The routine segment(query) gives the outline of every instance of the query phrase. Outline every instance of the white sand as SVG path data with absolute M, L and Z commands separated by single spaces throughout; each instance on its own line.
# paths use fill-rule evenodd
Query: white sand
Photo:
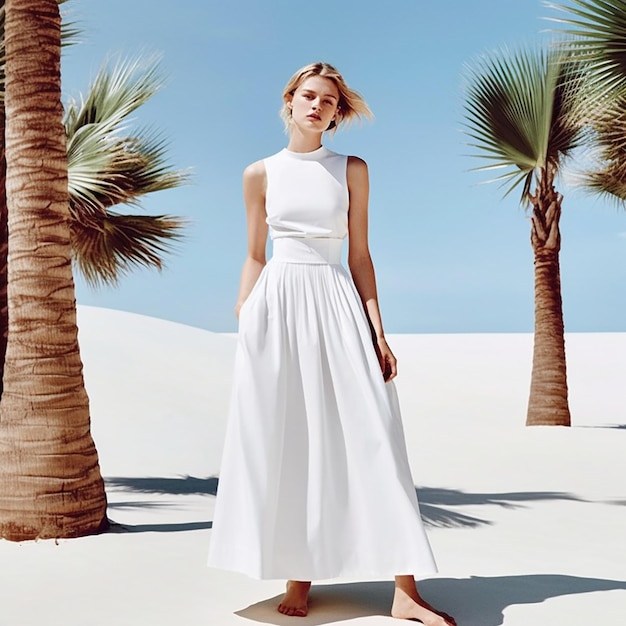
M 626 375 L 626 334 L 569 334 L 567 343 L 573 428 L 524 427 L 532 344 L 531 335 L 402 335 L 389 338 L 400 362 L 399 386 L 411 463 L 441 574 L 419 583 L 426 598 L 455 615 L 460 626 L 598 626 L 604 623 L 621 624 L 626 618 L 626 409 L 623 392 Z M 85 374 L 92 407 L 93 430 L 104 476 L 108 477 L 109 517 L 120 525 L 118 531 L 84 539 L 22 543 L 0 542 L 0 626 L 192 626 L 266 623 L 305 626 L 329 624 L 376 625 L 400 623 L 386 616 L 392 589 L 388 582 L 327 581 L 313 588 L 311 614 L 303 619 L 282 617 L 274 608 L 284 583 L 252 581 L 240 575 L 207 569 L 205 563 L 227 406 L 235 338 L 141 316 L 81 306 L 79 316 Z

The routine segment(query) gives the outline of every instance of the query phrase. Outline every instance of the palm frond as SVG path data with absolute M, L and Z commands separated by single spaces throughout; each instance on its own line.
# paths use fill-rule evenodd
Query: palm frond
M 577 36 L 569 45 L 573 53 L 584 59 L 588 65 L 587 96 L 588 120 L 592 133 L 593 149 L 588 152 L 583 166 L 577 174 L 577 183 L 595 194 L 606 195 L 625 207 L 626 195 L 626 4 L 623 0 L 572 0 L 569 5 L 564 4 L 546 3 L 548 7 L 568 14 L 568 17 L 556 17 L 551 19 L 566 26 L 563 31 Z
M 171 169 L 166 159 L 167 142 L 157 133 L 142 128 L 129 136 L 118 136 L 115 129 L 104 123 L 95 123 L 79 128 L 73 136 L 68 137 L 68 182 L 71 200 L 71 206 L 74 210 L 87 212 L 100 211 L 118 204 L 137 205 L 142 197 L 152 192 L 175 188 L 189 182 L 189 171 Z
M 114 284 L 133 267 L 140 266 L 161 268 L 163 255 L 171 250 L 171 242 L 181 239 L 185 221 L 171 216 L 124 215 L 110 211 L 111 207 L 122 204 L 138 206 L 142 198 L 151 193 L 180 186 L 189 181 L 189 172 L 175 169 L 167 162 L 167 143 L 159 133 L 147 128 L 133 128 L 129 116 L 161 88 L 162 83 L 156 59 L 146 62 L 139 60 L 105 64 L 98 73 L 86 96 L 68 103 L 64 120 L 68 139 L 68 178 L 72 224 L 72 246 L 76 265 L 91 285 Z
M 571 56 L 559 47 L 551 47 L 547 50 L 539 49 L 514 51 L 504 50 L 482 57 L 472 66 L 466 68 L 468 83 L 465 107 L 465 132 L 471 139 L 470 145 L 478 151 L 477 156 L 487 159 L 490 163 L 477 169 L 492 169 L 497 166 L 506 170 L 499 178 L 503 184 L 510 183 L 505 196 L 523 182 L 522 201 L 527 197 L 534 176 L 549 165 L 555 167 L 579 145 L 584 136 L 584 111 L 579 97 L 584 73 L 580 64 L 572 60 Z
M 83 32 L 77 22 L 66 21 L 62 15 L 63 21 L 61 25 L 61 46 L 64 48 L 76 45 L 82 42 L 82 36 Z
M 165 85 L 159 67 L 158 56 L 146 59 L 140 58 L 125 61 L 107 62 L 103 65 L 90 85 L 87 95 L 76 100 L 70 100 L 67 105 L 64 121 L 67 131 L 68 137 L 72 137 L 77 130 L 91 124 L 103 124 L 111 128 L 120 129 L 123 122 L 139 107 L 146 102 Z
M 593 135 L 593 150 L 587 153 L 586 166 L 577 173 L 577 179 L 579 184 L 594 193 L 607 196 L 619 202 L 624 209 L 626 198 L 626 96 L 615 96 L 612 100 L 606 102 L 604 107 L 595 111 L 592 121 Z
M 572 0 L 570 5 L 548 2 L 544 2 L 547 7 L 569 15 L 571 17 L 549 17 L 552 21 L 566 25 L 560 31 L 574 37 L 568 43 L 569 48 L 589 63 L 589 79 L 596 89 L 626 91 L 626 3 L 622 0 Z
M 86 210 L 97 210 L 121 203 L 133 204 L 144 194 L 183 185 L 188 179 L 188 173 L 171 169 L 166 162 L 166 142 L 151 130 L 139 129 L 131 133 L 129 116 L 156 93 L 163 84 L 155 58 L 146 62 L 138 60 L 103 65 L 90 87 L 86 96 L 68 103 L 64 119 L 67 137 L 69 188 L 76 205 L 80 205 Z
M 68 21 L 67 16 L 70 12 L 61 11 L 61 17 L 62 21 L 61 26 L 61 43 L 62 47 L 67 47 L 78 44 L 80 42 L 80 38 L 82 31 L 79 27 L 77 22 Z M 67 3 L 70 0 L 57 0 L 60 6 Z
M 588 172 L 583 178 L 581 182 L 588 190 L 597 195 L 605 196 L 609 200 L 616 201 L 622 209 L 626 207 L 626 172 L 623 163 L 615 162 L 610 164 L 601 171 L 596 171 Z
M 185 221 L 179 217 L 165 216 L 123 215 L 108 211 L 73 220 L 71 224 L 71 236 L 74 261 L 88 283 L 94 287 L 104 284 L 116 284 L 120 278 L 136 267 L 150 267 L 161 270 L 164 264 L 162 258 L 164 253 L 173 251 L 177 242 L 181 239 L 181 230 L 185 225 Z

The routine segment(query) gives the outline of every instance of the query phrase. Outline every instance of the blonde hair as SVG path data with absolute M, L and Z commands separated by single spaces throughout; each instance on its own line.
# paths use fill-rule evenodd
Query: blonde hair
M 280 111 L 280 115 L 285 124 L 285 129 L 289 130 L 291 119 L 291 110 L 287 105 L 297 89 L 304 81 L 313 76 L 319 76 L 331 80 L 335 85 L 339 93 L 339 99 L 336 119 L 332 121 L 327 130 L 335 130 L 340 122 L 347 122 L 362 118 L 372 118 L 373 114 L 362 96 L 357 92 L 348 87 L 342 75 L 332 65 L 322 62 L 315 62 L 301 68 L 289 80 L 283 91 L 283 105 Z

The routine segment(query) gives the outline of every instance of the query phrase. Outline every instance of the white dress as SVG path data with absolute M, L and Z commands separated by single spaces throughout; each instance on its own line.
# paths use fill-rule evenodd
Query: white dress
M 342 244 L 347 234 L 348 190 L 346 180 L 347 158 L 323 147 L 307 154 L 284 150 L 264 160 L 267 177 L 266 212 L 274 252 L 241 309 L 231 404 L 209 553 L 209 566 L 242 572 L 254 578 L 312 580 L 345 577 L 389 578 L 397 574 L 427 574 L 437 571 L 423 526 L 408 461 L 395 385 L 384 382 L 361 300 L 349 275 L 341 263 Z

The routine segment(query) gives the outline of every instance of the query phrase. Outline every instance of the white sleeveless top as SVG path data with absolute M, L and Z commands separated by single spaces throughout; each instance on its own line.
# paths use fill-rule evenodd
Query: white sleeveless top
M 276 154 L 264 159 L 267 183 L 266 192 L 266 213 L 270 236 L 273 240 L 281 238 L 320 238 L 345 239 L 348 228 L 348 212 L 349 200 L 346 176 L 347 168 L 347 156 L 336 153 L 323 146 L 313 152 L 299 153 L 284 149 Z

